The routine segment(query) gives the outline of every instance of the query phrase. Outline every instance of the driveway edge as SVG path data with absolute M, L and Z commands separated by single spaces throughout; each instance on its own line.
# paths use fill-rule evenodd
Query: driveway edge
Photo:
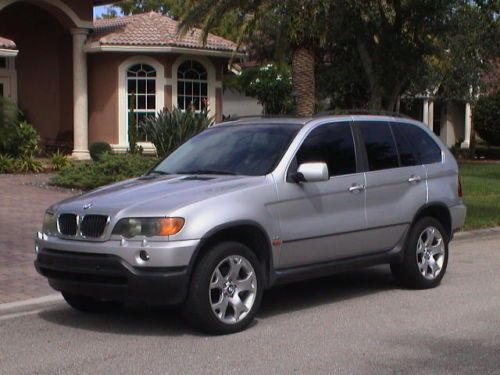
M 8 315 L 14 315 L 20 314 L 31 311 L 36 310 L 42 309 L 56 304 L 64 301 L 62 295 L 57 293 L 58 294 L 52 294 L 41 297 L 18 301 L 5 303 L 0 304 L 0 318 Z
M 456 241 L 468 240 L 476 238 L 480 238 L 490 236 L 500 235 L 500 226 L 496 227 L 494 227 L 481 229 L 455 233 L 453 240 Z

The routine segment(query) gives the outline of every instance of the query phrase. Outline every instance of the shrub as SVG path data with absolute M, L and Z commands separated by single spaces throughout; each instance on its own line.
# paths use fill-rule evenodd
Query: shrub
M 26 155 L 14 160 L 15 161 L 15 172 L 18 173 L 26 173 L 30 172 L 37 173 L 41 172 L 43 169 L 42 163 L 34 158 L 32 155 Z
M 237 90 L 257 99 L 263 105 L 265 114 L 288 114 L 293 108 L 291 68 L 286 65 L 267 64 L 264 67 L 244 69 L 240 75 L 226 79 L 226 86 Z
M 12 142 L 12 136 L 18 132 L 17 128 L 22 117 L 22 113 L 16 105 L 16 104 L 9 99 L 5 97 L 0 96 L 0 154 L 8 154 L 10 150 L 13 145 Z
M 213 123 L 213 119 L 208 117 L 208 113 L 205 111 L 198 113 L 191 110 L 187 110 L 183 111 L 177 108 L 172 111 L 165 109 L 160 111 L 156 117 L 146 118 L 142 126 L 149 140 L 155 145 L 158 156 L 163 157 L 168 155 L 187 140 L 208 127 Z
M 38 145 L 40 141 L 40 138 L 37 132 L 32 125 L 26 122 L 22 122 L 10 129 L 10 133 L 6 135 L 6 139 L 0 150 L 0 153 L 10 155 L 16 158 L 26 158 L 33 157 L 38 149 Z
M 475 130 L 479 136 L 491 146 L 500 146 L 500 91 L 496 92 L 486 96 L 480 97 L 475 107 L 473 117 Z
M 64 168 L 55 176 L 49 181 L 50 185 L 86 190 L 93 189 L 98 187 L 130 178 L 140 176 L 150 169 L 158 160 L 154 158 L 137 155 L 127 154 L 103 154 L 98 161 L 80 162 L 76 162 Z
M 112 149 L 108 142 L 95 142 L 90 145 L 89 150 L 90 155 L 93 161 L 98 161 L 104 153 L 112 153 Z
M 16 162 L 14 158 L 10 156 L 0 154 L 0 174 L 3 173 L 14 173 L 16 170 Z
M 71 162 L 68 156 L 62 153 L 59 150 L 57 151 L 51 155 L 50 159 L 52 166 L 53 170 L 58 171 L 67 166 L 71 164 Z

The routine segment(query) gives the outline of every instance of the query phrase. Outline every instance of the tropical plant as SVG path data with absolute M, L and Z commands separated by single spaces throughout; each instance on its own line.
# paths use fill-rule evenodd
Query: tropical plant
M 38 173 L 42 171 L 43 171 L 43 167 L 42 163 L 33 157 L 33 155 L 25 155 L 21 157 L 16 159 L 15 160 L 15 172 L 24 173 L 32 172 L 34 173 Z
M 50 156 L 50 160 L 52 167 L 54 171 L 59 171 L 64 168 L 70 165 L 71 161 L 68 156 L 62 153 L 58 150 Z
M 284 64 L 280 65 L 270 63 L 261 67 L 245 69 L 238 75 L 232 76 L 226 80 L 226 87 L 233 88 L 250 96 L 258 99 L 259 103 L 263 105 L 265 114 L 284 114 L 288 113 L 293 109 L 292 90 L 292 80 L 290 67 Z
M 184 111 L 176 108 L 171 111 L 165 108 L 158 113 L 156 117 L 149 117 L 141 124 L 149 140 L 155 145 L 158 157 L 163 157 L 168 155 L 187 140 L 213 124 L 213 118 L 209 117 L 207 111 L 198 112 L 188 109 Z
M 97 162 L 75 162 L 63 169 L 55 176 L 50 179 L 49 184 L 51 185 L 69 188 L 74 188 L 86 190 L 93 189 L 101 186 L 142 175 L 157 163 L 158 159 L 151 157 L 145 157 L 140 155 L 124 154 L 104 154 Z
M 109 143 L 101 141 L 99 142 L 95 142 L 90 145 L 89 150 L 90 155 L 92 160 L 94 161 L 98 161 L 101 157 L 103 155 L 107 153 L 111 153 L 112 149 Z
M 481 138 L 491 146 L 500 146 L 500 91 L 498 91 L 489 95 L 480 97 L 475 106 L 473 114 L 474 129 Z
M 14 173 L 16 170 L 16 161 L 13 157 L 6 155 L 4 155 L 0 154 L 0 174 L 5 173 Z

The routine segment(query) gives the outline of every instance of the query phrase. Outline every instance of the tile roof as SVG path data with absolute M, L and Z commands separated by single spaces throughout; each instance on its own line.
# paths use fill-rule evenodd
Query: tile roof
M 205 46 L 201 40 L 201 29 L 192 29 L 181 37 L 178 33 L 179 22 L 167 16 L 154 12 L 146 13 L 108 19 L 103 19 L 94 21 L 94 31 L 90 38 L 90 42 L 108 46 L 139 46 L 143 47 L 154 46 L 165 47 L 170 46 L 191 48 L 198 49 L 207 49 L 221 51 L 236 51 L 236 43 L 209 33 Z
M 11 40 L 4 38 L 0 36 L 0 49 L 9 49 L 16 50 L 16 44 Z

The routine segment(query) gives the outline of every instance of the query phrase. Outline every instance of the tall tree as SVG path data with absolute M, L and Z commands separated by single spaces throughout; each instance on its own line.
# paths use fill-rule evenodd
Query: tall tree
M 297 99 L 296 108 L 297 115 L 302 116 L 313 115 L 315 108 L 315 53 L 319 46 L 323 43 L 333 16 L 334 2 L 327 0 L 285 0 L 281 1 L 263 0 L 216 0 L 212 1 L 200 0 L 187 0 L 187 10 L 182 19 L 182 29 L 185 33 L 190 27 L 201 26 L 204 32 L 204 37 L 222 22 L 228 13 L 236 16 L 238 43 L 244 41 L 246 37 L 261 33 L 262 29 L 258 27 L 264 19 L 269 20 L 269 16 L 286 37 L 291 48 L 292 62 L 292 79 L 294 92 Z
M 498 53 L 500 35 L 498 31 L 498 15 L 500 2 L 496 0 L 374 0 L 350 0 L 339 3 L 335 22 L 330 30 L 329 44 L 326 53 L 333 58 L 332 69 L 338 73 L 333 82 L 344 88 L 353 89 L 362 96 L 368 93 L 367 107 L 376 110 L 394 110 L 398 97 L 404 93 L 423 94 L 428 90 L 441 87 L 439 94 L 452 99 L 472 97 L 481 84 L 481 73 L 487 69 L 489 63 Z M 342 73 L 350 74 L 357 71 L 358 75 L 350 77 Z M 339 66 L 339 64 L 350 64 L 350 66 Z M 361 89 L 366 84 L 366 90 Z

